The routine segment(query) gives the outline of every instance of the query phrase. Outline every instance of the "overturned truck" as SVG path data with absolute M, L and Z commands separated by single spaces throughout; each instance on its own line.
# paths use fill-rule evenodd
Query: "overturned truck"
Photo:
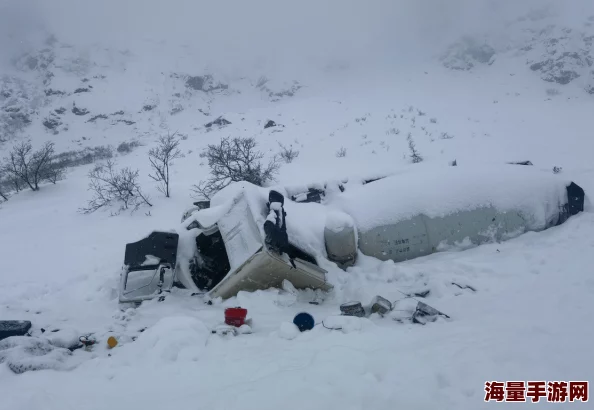
M 541 231 L 561 224 L 584 209 L 586 198 L 584 190 L 573 182 L 538 170 L 511 167 L 475 170 L 458 167 L 401 174 L 365 180 L 343 181 L 300 187 L 261 188 L 245 182 L 231 184 L 209 201 L 198 202 L 184 213 L 180 227 L 168 232 L 154 231 L 140 241 L 127 244 L 120 284 L 120 303 L 137 302 L 163 296 L 175 286 L 226 300 L 239 292 L 279 287 L 288 279 L 295 288 L 328 291 L 333 288 L 326 276 L 329 269 L 339 268 L 344 270 L 355 264 L 360 254 L 383 260 L 403 261 L 450 249 L 458 245 L 471 246 L 510 239 L 528 231 Z

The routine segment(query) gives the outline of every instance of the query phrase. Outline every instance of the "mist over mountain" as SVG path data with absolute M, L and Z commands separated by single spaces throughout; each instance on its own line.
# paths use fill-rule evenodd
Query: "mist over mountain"
M 524 0 L 512 2 L 494 0 L 416 1 L 394 0 L 357 1 L 353 0 L 301 1 L 296 2 L 264 0 L 244 1 L 230 0 L 213 2 L 182 0 L 173 0 L 168 2 L 132 0 L 117 1 L 63 0 L 48 1 L 38 0 L 13 1 L 3 0 L 0 18 L 3 45 L 11 55 L 35 45 L 43 33 L 55 35 L 59 41 L 80 46 L 99 44 L 105 47 L 130 50 L 154 58 L 175 59 L 181 53 L 176 48 L 182 46 L 193 54 L 197 64 L 207 64 L 231 70 L 240 68 L 245 71 L 265 66 L 273 70 L 294 71 L 336 63 L 370 66 L 381 64 L 397 65 L 429 57 L 460 36 L 490 31 L 505 34 L 506 23 L 535 9 L 549 11 L 560 21 L 568 21 L 584 15 L 583 9 L 591 6 L 588 1 L 552 1 Z M 163 56 L 163 50 L 171 50 Z

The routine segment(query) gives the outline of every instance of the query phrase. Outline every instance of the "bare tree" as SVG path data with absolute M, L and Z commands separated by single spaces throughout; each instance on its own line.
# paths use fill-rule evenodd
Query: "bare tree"
M 265 154 L 256 150 L 257 144 L 254 138 L 223 138 L 218 145 L 209 145 L 200 157 L 207 159 L 210 170 L 210 178 L 193 187 L 193 191 L 203 198 L 210 199 L 213 194 L 227 186 L 232 182 L 246 181 L 262 187 L 266 182 L 273 180 L 280 167 L 276 155 L 264 166 L 261 161 Z
M 132 208 L 134 211 L 144 204 L 152 206 L 147 196 L 142 193 L 138 180 L 139 172 L 128 167 L 124 168 L 119 171 L 115 169 L 115 164 L 112 160 L 108 160 L 105 164 L 100 164 L 96 166 L 89 172 L 88 176 L 90 179 L 89 190 L 93 192 L 93 198 L 88 202 L 87 207 L 81 208 L 80 211 L 87 214 L 111 205 L 115 202 L 121 204 L 120 210 L 126 210 Z
M 8 199 L 8 192 L 5 192 L 5 188 L 3 187 L 7 184 L 4 178 L 5 174 L 4 168 L 3 164 L 0 164 L 0 198 L 1 198 L 5 201 L 9 200 Z
M 8 173 L 15 179 L 15 186 L 18 190 L 18 181 L 21 181 L 29 186 L 32 191 L 39 191 L 39 183 L 46 180 L 55 182 L 59 176 L 63 175 L 63 168 L 57 163 L 53 161 L 54 152 L 54 142 L 46 142 L 39 150 L 34 152 L 30 141 L 26 141 L 14 146 L 6 159 L 7 163 L 4 169 Z
M 407 138 L 409 147 L 409 149 L 411 153 L 410 157 L 411 157 L 413 163 L 418 163 L 423 161 L 423 158 L 417 150 L 411 133 L 409 133 Z
M 15 145 L 6 159 L 7 163 L 5 167 L 6 172 L 10 174 L 14 177 L 28 184 L 31 189 L 35 190 L 30 178 L 31 168 L 31 157 L 33 148 L 30 142 L 22 142 L 22 143 Z
M 170 168 L 173 164 L 173 161 L 183 156 L 178 147 L 180 142 L 177 138 L 175 138 L 176 133 L 159 137 L 159 145 L 149 151 L 149 159 L 153 173 L 148 176 L 157 182 L 158 182 L 158 190 L 167 197 L 170 197 Z

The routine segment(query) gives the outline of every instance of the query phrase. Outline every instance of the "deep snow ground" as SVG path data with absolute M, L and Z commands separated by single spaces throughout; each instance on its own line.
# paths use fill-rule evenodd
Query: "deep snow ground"
M 195 405 L 216 408 L 326 408 L 330 406 L 349 409 L 403 406 L 414 409 L 449 408 L 488 408 L 494 404 L 482 403 L 485 380 L 587 380 L 591 374 L 591 330 L 588 325 L 594 281 L 587 272 L 592 260 L 594 217 L 584 213 L 563 226 L 538 234 L 528 234 L 506 243 L 489 245 L 459 253 L 447 253 L 396 265 L 367 262 L 345 275 L 341 292 L 346 301 L 353 298 L 367 301 L 377 292 L 393 300 L 402 298 L 397 290 L 431 289 L 428 302 L 451 315 L 451 321 L 443 320 L 424 326 L 400 324 L 387 318 L 362 319 L 350 332 L 333 331 L 318 327 L 289 341 L 278 334 L 282 322 L 290 321 L 296 312 L 307 310 L 319 321 L 337 313 L 336 299 L 317 306 L 297 301 L 274 290 L 242 295 L 224 305 L 243 305 L 254 320 L 254 334 L 225 339 L 207 332 L 221 320 L 223 306 L 208 306 L 187 295 L 176 295 L 161 303 L 151 302 L 133 312 L 118 313 L 114 300 L 87 285 L 72 285 L 62 291 L 51 286 L 43 294 L 32 295 L 41 314 L 25 314 L 20 310 L 30 303 L 20 296 L 22 305 L 7 311 L 40 323 L 51 318 L 53 327 L 71 326 L 96 332 L 103 341 L 109 328 L 122 340 L 123 347 L 111 351 L 111 357 L 102 345 L 93 353 L 77 351 L 72 361 L 83 361 L 76 370 L 30 372 L 16 377 L 3 367 L 0 373 L 6 409 L 55 408 L 162 408 L 166 406 Z M 146 326 L 150 327 L 134 343 L 126 339 Z M 476 293 L 451 286 L 451 281 L 476 288 Z M 85 290 L 97 296 L 94 301 L 76 297 Z
M 153 208 L 111 217 L 107 211 L 85 216 L 76 212 L 85 203 L 88 167 L 73 168 L 65 181 L 43 187 L 39 193 L 22 192 L 0 206 L 0 246 L 2 258 L 0 319 L 30 319 L 36 328 L 59 329 L 77 334 L 94 333 L 101 343 L 93 352 L 77 351 L 66 364 L 74 370 L 30 372 L 17 376 L 0 364 L 0 409 L 70 408 L 106 409 L 183 407 L 250 409 L 335 408 L 482 409 L 498 405 L 483 402 L 485 380 L 589 380 L 594 364 L 590 346 L 594 336 L 591 326 L 594 254 L 594 215 L 586 212 L 547 232 L 526 234 L 511 241 L 458 252 L 449 252 L 398 264 L 375 262 L 365 257 L 350 272 L 330 272 L 337 291 L 320 305 L 309 305 L 307 293 L 298 300 L 276 290 L 240 295 L 222 305 L 207 306 L 201 299 L 180 290 L 161 303 L 149 302 L 135 310 L 120 311 L 117 302 L 117 283 L 125 245 L 153 230 L 174 227 L 190 202 L 189 188 L 207 173 L 198 156 L 200 149 L 224 136 L 256 136 L 263 149 L 277 151 L 277 141 L 298 143 L 301 156 L 282 168 L 277 182 L 287 184 L 396 171 L 413 167 L 439 167 L 456 158 L 459 165 L 531 160 L 538 167 L 550 171 L 555 164 L 588 192 L 594 192 L 593 142 L 592 138 L 594 101 L 580 90 L 567 87 L 561 95 L 549 98 L 540 80 L 510 64 L 516 75 L 500 72 L 447 73 L 436 67 L 402 71 L 396 80 L 385 72 L 344 88 L 341 81 L 311 88 L 292 100 L 275 104 L 251 101 L 245 96 L 219 108 L 234 124 L 208 133 L 192 130 L 192 123 L 174 119 L 170 125 L 189 134 L 181 144 L 186 156 L 174 166 L 172 199 L 160 198 L 149 181 L 146 154 L 155 137 L 144 138 L 145 146 L 117 158 L 119 164 L 140 167 L 144 185 L 155 201 Z M 338 312 L 339 303 L 355 299 L 366 303 L 377 293 L 391 300 L 402 299 L 401 292 L 428 290 L 427 302 L 452 317 L 423 327 L 377 317 L 352 323 L 348 332 L 327 330 L 319 323 Z M 223 320 L 224 306 L 246 306 L 254 322 L 254 334 L 225 339 L 208 332 Z M 318 327 L 294 338 L 281 326 L 302 310 L 314 314 Z M 405 136 L 411 131 L 426 162 L 410 166 Z M 116 144 L 130 136 L 98 130 L 92 137 Z M 270 118 L 286 126 L 280 132 L 262 131 L 263 121 Z M 108 352 L 104 343 L 110 333 L 120 337 L 120 347 Z M 348 156 L 337 159 L 335 152 L 344 145 Z M 441 131 L 453 134 L 454 139 L 440 139 Z M 66 139 L 58 142 L 62 150 L 71 147 Z M 476 293 L 452 284 L 471 285 Z M 435 134 L 433 139 L 420 126 Z M 542 401 L 541 408 L 554 407 Z

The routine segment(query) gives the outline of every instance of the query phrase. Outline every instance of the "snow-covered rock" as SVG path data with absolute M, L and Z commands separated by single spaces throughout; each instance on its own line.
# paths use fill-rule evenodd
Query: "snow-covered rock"
M 19 374 L 29 371 L 46 370 L 67 370 L 71 368 L 66 362 L 71 353 L 68 349 L 56 347 L 47 340 L 40 338 L 21 336 L 14 336 L 0 341 L 0 366 L 3 362 L 13 372 Z
M 278 333 L 279 337 L 284 339 L 291 340 L 297 337 L 300 333 L 299 329 L 294 323 L 290 322 L 283 322 L 280 326 Z

